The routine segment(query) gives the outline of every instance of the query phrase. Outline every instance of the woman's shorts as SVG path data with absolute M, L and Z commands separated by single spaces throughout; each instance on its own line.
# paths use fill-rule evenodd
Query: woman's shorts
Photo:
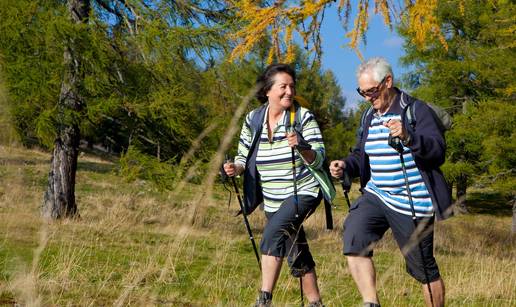
M 278 257 L 286 257 L 293 276 L 299 277 L 310 271 L 315 267 L 315 263 L 310 252 L 303 227 L 301 225 L 316 209 L 322 199 L 322 193 L 319 193 L 317 198 L 305 195 L 298 195 L 298 213 L 299 217 L 296 218 L 296 207 L 293 196 L 287 198 L 276 212 L 265 212 L 268 222 L 264 230 L 260 246 L 261 254 Z

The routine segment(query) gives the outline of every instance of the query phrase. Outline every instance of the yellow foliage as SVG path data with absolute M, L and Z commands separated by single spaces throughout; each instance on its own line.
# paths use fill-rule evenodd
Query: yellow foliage
M 244 26 L 230 37 L 238 43 L 231 53 L 230 60 L 241 58 L 247 54 L 263 39 L 269 39 L 272 43 L 268 58 L 270 64 L 275 58 L 277 61 L 289 63 L 294 61 L 293 36 L 296 31 L 303 40 L 304 46 L 314 45 L 311 49 L 319 58 L 321 50 L 320 27 L 324 10 L 335 2 L 334 0 L 294 1 L 278 0 L 267 6 L 260 6 L 261 1 L 243 0 L 227 0 L 231 8 L 237 12 L 236 16 Z M 387 0 L 374 0 L 374 14 L 381 14 L 386 25 L 391 29 L 393 17 L 404 20 L 408 22 L 408 28 L 412 35 L 414 44 L 419 48 L 423 48 L 431 39 L 437 38 L 446 49 L 447 47 L 446 40 L 442 34 L 435 13 L 438 0 L 404 0 L 404 7 L 396 7 L 395 2 Z M 369 5 L 371 0 L 357 0 L 357 15 L 352 29 L 345 35 L 350 39 L 348 46 L 357 52 L 358 56 L 362 59 L 359 49 L 360 41 L 364 38 L 368 28 L 369 20 Z M 351 9 L 350 0 L 340 0 L 337 7 L 339 14 L 344 13 L 344 20 L 346 24 Z M 459 9 L 464 11 L 464 0 L 460 0 Z
M 295 95 L 294 99 L 298 102 L 300 106 L 307 108 L 308 108 L 312 105 L 311 104 L 307 99 L 300 95 Z
M 356 18 L 355 18 L 353 30 L 349 32 L 346 36 L 352 40 L 347 45 L 354 50 L 357 54 L 361 60 L 363 60 L 362 56 L 358 48 L 359 41 L 364 35 L 368 27 L 368 22 L 369 14 L 368 10 L 369 4 L 369 0 L 359 0 L 358 5 L 358 13 Z
M 433 38 L 437 38 L 446 50 L 447 48 L 447 43 L 442 33 L 437 19 L 434 13 L 437 6 L 437 0 L 420 0 L 411 5 L 408 6 L 408 17 L 409 25 L 408 30 L 411 35 L 414 44 L 420 48 L 424 47 L 425 43 Z
M 462 16 L 464 16 L 465 12 L 465 5 L 464 0 L 460 0 L 462 1 L 459 1 L 459 10 Z
M 327 5 L 333 2 L 332 0 L 307 1 L 298 6 L 288 5 L 285 0 L 277 1 L 272 5 L 267 7 L 260 7 L 256 1 L 248 1 L 250 0 L 238 1 L 233 1 L 228 1 L 232 9 L 236 10 L 237 16 L 244 24 L 241 30 L 233 34 L 231 38 L 237 41 L 237 45 L 231 53 L 230 60 L 240 58 L 249 53 L 256 44 L 263 38 L 268 37 L 273 43 L 269 52 L 268 62 L 272 62 L 275 56 L 278 61 L 289 63 L 294 61 L 293 34 L 296 31 L 300 34 L 306 45 L 309 41 L 309 38 L 312 33 L 318 33 L 320 26 L 318 22 L 319 16 Z M 297 28 L 308 19 L 311 19 L 311 24 L 307 33 Z M 283 41 L 283 45 L 280 45 L 280 41 Z M 287 51 L 283 54 L 282 49 Z

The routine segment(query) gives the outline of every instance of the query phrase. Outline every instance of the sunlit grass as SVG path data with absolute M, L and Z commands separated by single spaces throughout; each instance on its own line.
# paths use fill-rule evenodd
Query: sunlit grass
M 80 157 L 76 193 L 81 218 L 77 220 L 45 223 L 38 216 L 44 190 L 50 156 L 42 152 L 16 148 L 0 147 L 0 254 L 0 305 L 25 304 L 35 306 L 107 306 L 145 306 L 154 305 L 177 306 L 249 306 L 255 300 L 261 276 L 241 216 L 233 216 L 239 207 L 235 198 L 227 208 L 228 193 L 218 184 L 214 185 L 213 197 L 208 200 L 199 196 L 207 192 L 203 186 L 186 184 L 182 193 L 161 192 L 147 182 L 139 181 L 129 183 L 117 176 L 115 164 L 87 156 Z M 510 233 L 511 219 L 509 215 L 489 214 L 489 209 L 479 213 L 455 217 L 436 226 L 436 256 L 446 284 L 448 306 L 514 306 L 516 302 L 516 259 L 515 238 Z M 321 290 L 326 306 L 359 306 L 361 300 L 341 252 L 342 223 L 348 210 L 341 196 L 334 214 L 335 230 L 324 230 L 324 213 L 321 207 L 305 224 L 310 247 L 316 260 Z M 375 251 L 380 297 L 384 306 L 423 306 L 420 287 L 405 271 L 403 259 L 389 232 Z M 299 306 L 298 281 L 290 276 L 285 264 L 274 297 L 276 306 Z M 258 242 L 266 219 L 259 210 L 249 218 Z M 195 219 L 190 219 L 192 205 L 197 207 Z M 359 192 L 353 191 L 351 198 L 356 198 Z

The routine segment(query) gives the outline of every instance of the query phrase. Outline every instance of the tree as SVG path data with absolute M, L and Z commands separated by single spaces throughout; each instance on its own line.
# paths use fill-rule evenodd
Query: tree
M 295 56 L 294 45 L 294 33 L 299 34 L 307 50 L 315 55 L 315 60 L 320 60 L 321 48 L 320 28 L 323 21 L 325 10 L 334 4 L 335 0 L 303 1 L 305 0 L 292 1 L 278 0 L 274 1 L 238 0 L 227 0 L 231 9 L 235 11 L 236 15 L 243 25 L 240 30 L 233 34 L 232 38 L 236 41 L 236 45 L 231 54 L 231 59 L 240 58 L 248 54 L 262 39 L 267 38 L 272 42 L 269 51 L 268 60 L 269 64 L 274 60 L 291 63 Z M 405 0 L 403 4 L 397 4 L 388 0 L 374 0 L 374 14 L 382 14 L 386 26 L 392 27 L 392 19 L 405 18 L 409 25 L 408 30 L 412 34 L 411 39 L 414 44 L 420 47 L 425 45 L 427 41 L 436 38 L 446 47 L 446 43 L 434 13 L 438 3 L 438 0 L 422 1 Z M 345 35 L 351 40 L 348 44 L 361 57 L 358 47 L 361 40 L 365 40 L 365 35 L 368 28 L 370 0 L 357 0 L 357 13 L 352 30 Z M 351 10 L 351 0 L 340 0 L 337 8 L 344 28 L 347 28 L 348 20 Z
M 427 48 L 418 49 L 408 43 L 405 46 L 406 55 L 402 61 L 416 68 L 406 78 L 413 87 L 417 96 L 445 107 L 454 115 L 454 128 L 447 133 L 448 153 L 447 161 L 443 168 L 449 181 L 456 184 L 457 208 L 462 211 L 466 210 L 466 194 L 468 186 L 474 185 L 492 187 L 514 200 L 515 170 L 513 152 L 516 147 L 514 119 L 516 115 L 513 102 L 515 98 L 516 83 L 512 77 L 516 67 L 515 61 L 508 60 L 515 57 L 514 31 L 515 27 L 513 20 L 516 7 L 511 1 L 441 1 L 437 7 L 436 16 L 446 40 L 447 50 L 437 41 L 429 42 Z M 399 31 L 409 42 L 413 34 L 406 30 L 408 26 L 403 24 Z
M 49 218 L 73 217 L 77 215 L 77 207 L 75 201 L 75 178 L 77 166 L 78 150 L 80 138 L 80 132 L 78 124 L 73 115 L 82 111 L 85 102 L 81 94 L 81 84 L 83 79 L 80 46 L 76 42 L 74 38 L 70 38 L 64 51 L 63 61 L 65 68 L 59 99 L 57 107 L 60 119 L 51 160 L 51 169 L 49 173 L 47 190 L 45 194 L 42 208 L 43 216 Z M 77 32 L 85 29 L 80 27 L 87 23 L 90 10 L 90 2 L 86 0 L 68 0 L 67 5 L 68 12 L 73 24 L 78 25 Z
M 41 3 L 30 1 L 0 2 L 0 40 L 6 42 L 0 48 L 5 63 L 6 81 L 9 97 L 12 101 L 14 122 L 25 144 L 38 143 L 53 148 L 52 168 L 49 177 L 49 184 L 42 213 L 50 218 L 71 217 L 77 213 L 74 195 L 75 175 L 79 142 L 82 135 L 87 141 L 102 142 L 119 151 L 126 150 L 130 144 L 163 160 L 175 159 L 186 151 L 191 141 L 205 128 L 211 105 L 200 99 L 202 71 L 196 61 L 204 61 L 208 63 L 213 53 L 223 49 L 220 27 L 210 26 L 225 17 L 218 1 L 113 1 L 68 1 L 65 7 L 63 0 Z M 189 111 L 197 116 L 185 116 Z

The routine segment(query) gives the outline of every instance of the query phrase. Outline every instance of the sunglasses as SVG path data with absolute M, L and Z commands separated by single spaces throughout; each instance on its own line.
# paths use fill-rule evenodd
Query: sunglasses
M 388 76 L 385 76 L 380 82 L 377 86 L 370 88 L 366 90 L 361 90 L 360 87 L 357 87 L 356 89 L 359 94 L 363 97 L 368 97 L 375 98 L 379 93 L 381 87 Z

